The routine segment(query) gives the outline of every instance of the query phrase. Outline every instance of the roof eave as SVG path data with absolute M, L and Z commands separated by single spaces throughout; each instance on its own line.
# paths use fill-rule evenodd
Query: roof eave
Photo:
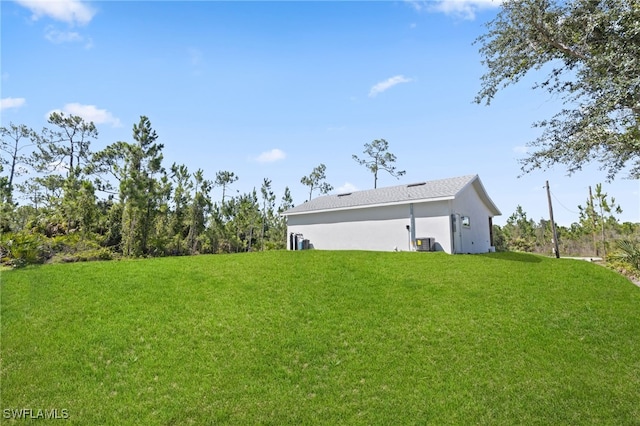
M 477 185 L 476 189 L 480 197 L 491 212 L 495 216 L 502 216 L 500 211 L 492 200 L 489 196 L 480 179 L 478 175 L 475 175 L 474 179 L 471 180 L 465 187 L 465 188 L 469 185 Z
M 354 210 L 365 208 L 403 205 L 414 203 L 432 202 L 453 200 L 456 196 L 442 196 L 444 197 L 424 198 L 385 203 L 365 204 L 354 206 L 349 206 L 325 209 L 308 210 L 299 212 L 283 212 L 281 216 L 294 216 L 299 215 L 320 213 L 337 211 Z

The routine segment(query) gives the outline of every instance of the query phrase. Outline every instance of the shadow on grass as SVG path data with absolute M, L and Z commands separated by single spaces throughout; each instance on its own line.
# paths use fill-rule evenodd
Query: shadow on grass
M 527 253 L 517 252 L 501 252 L 497 253 L 492 253 L 480 254 L 480 256 L 485 257 L 492 259 L 499 260 L 504 260 L 521 262 L 532 263 L 539 263 L 542 261 L 542 257 L 540 256 Z

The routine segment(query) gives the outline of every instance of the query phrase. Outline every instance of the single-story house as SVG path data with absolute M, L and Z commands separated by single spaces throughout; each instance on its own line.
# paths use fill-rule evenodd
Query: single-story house
M 420 251 L 443 251 L 447 253 L 484 253 L 493 251 L 492 218 L 502 214 L 489 197 L 477 174 L 457 177 L 318 197 L 288 210 L 283 213 L 287 220 L 288 234 L 288 249 L 293 250 L 308 248 L 335 250 Z

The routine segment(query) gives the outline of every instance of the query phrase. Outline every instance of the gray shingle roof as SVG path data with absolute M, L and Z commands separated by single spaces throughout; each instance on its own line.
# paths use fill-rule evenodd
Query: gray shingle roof
M 286 211 L 282 215 L 298 214 L 316 211 L 340 209 L 363 206 L 397 203 L 407 201 L 426 201 L 430 199 L 453 198 L 465 187 L 478 179 L 478 175 L 467 175 L 459 177 L 422 182 L 414 184 L 407 184 L 369 190 L 357 191 L 348 194 L 337 194 L 318 197 Z

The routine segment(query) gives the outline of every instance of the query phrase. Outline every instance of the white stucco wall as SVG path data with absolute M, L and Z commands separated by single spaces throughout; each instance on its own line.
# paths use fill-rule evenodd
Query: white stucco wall
M 405 227 L 410 224 L 410 206 L 406 205 L 384 206 L 294 215 L 288 217 L 288 233 L 300 233 L 317 249 L 339 250 L 344 249 L 391 251 L 396 250 L 405 251 L 409 250 L 409 233 Z M 451 239 L 449 218 L 450 214 L 449 201 L 414 204 L 416 238 L 429 237 L 435 238 L 439 248 L 451 253 Z
M 452 253 L 452 249 L 449 214 L 446 216 L 442 216 L 430 218 L 416 218 L 415 222 L 416 232 L 416 239 L 423 238 L 435 238 L 435 251 L 444 251 L 448 253 Z
M 469 186 L 459 194 L 452 203 L 452 208 L 453 212 L 470 218 L 470 227 L 461 226 L 462 236 L 462 244 L 461 253 L 487 253 L 491 247 L 490 238 L 489 217 L 491 216 L 491 212 L 479 197 L 473 186 Z
M 414 204 L 415 230 L 415 234 L 416 238 L 435 238 L 436 246 L 438 251 L 442 250 L 448 253 L 452 253 L 450 214 L 451 212 L 450 201 L 440 201 L 434 202 Z

